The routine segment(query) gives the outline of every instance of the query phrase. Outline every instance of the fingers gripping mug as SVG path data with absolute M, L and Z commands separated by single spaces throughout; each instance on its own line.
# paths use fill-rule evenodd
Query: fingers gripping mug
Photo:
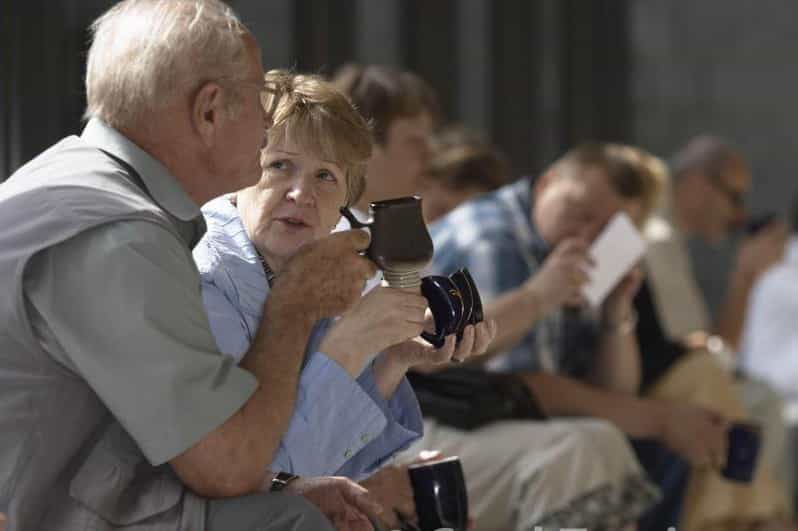
M 443 346 L 446 335 L 457 334 L 458 340 L 462 337 L 465 326 L 483 321 L 481 299 L 473 280 L 466 269 L 459 270 L 450 276 L 430 276 L 421 278 L 420 273 L 433 258 L 433 244 L 423 220 L 420 197 L 412 196 L 370 203 L 370 219 L 364 222 L 357 219 L 347 207 L 340 208 L 341 213 L 349 222 L 352 228 L 368 228 L 371 233 L 371 242 L 365 254 L 384 272 L 384 277 L 389 287 L 400 288 L 421 288 L 422 295 L 427 299 L 435 321 L 435 332 L 422 332 L 422 337 L 437 348 Z

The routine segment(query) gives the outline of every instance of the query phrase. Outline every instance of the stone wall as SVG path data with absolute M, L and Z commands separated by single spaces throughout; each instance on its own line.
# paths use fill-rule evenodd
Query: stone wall
M 629 3 L 630 73 L 632 139 L 660 154 L 669 155 L 692 135 L 703 132 L 713 132 L 726 137 L 739 146 L 750 161 L 754 171 L 754 184 L 749 205 L 753 212 L 786 209 L 798 187 L 798 160 L 795 156 L 798 139 L 798 33 L 795 29 L 798 4 L 789 0 L 637 0 Z

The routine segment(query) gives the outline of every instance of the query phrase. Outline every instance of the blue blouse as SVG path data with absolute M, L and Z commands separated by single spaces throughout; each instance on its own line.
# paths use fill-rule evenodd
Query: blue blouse
M 378 392 L 371 364 L 355 380 L 338 364 L 317 349 L 332 323 L 325 319 L 316 324 L 307 345 L 294 412 L 271 467 L 271 471 L 283 471 L 305 476 L 340 475 L 357 479 L 373 472 L 394 454 L 404 449 L 421 436 L 423 429 L 422 417 L 416 397 L 406 378 L 387 402 Z M 221 352 L 239 362 L 253 341 L 261 320 L 263 306 L 269 294 L 269 286 L 254 246 L 245 231 L 237 210 L 226 197 L 220 197 L 206 204 L 202 209 L 209 230 L 194 249 L 194 257 L 200 273 L 202 293 L 211 328 Z

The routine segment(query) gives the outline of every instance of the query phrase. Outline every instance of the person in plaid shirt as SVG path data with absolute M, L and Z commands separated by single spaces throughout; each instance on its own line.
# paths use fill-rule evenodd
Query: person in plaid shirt
M 651 155 L 629 146 L 602 144 L 576 147 L 559 160 L 533 184 L 527 177 L 459 207 L 429 227 L 436 248 L 432 270 L 443 275 L 458 267 L 468 267 L 486 303 L 486 312 L 500 323 L 493 350 L 482 360 L 490 370 L 521 374 L 547 414 L 554 417 L 579 416 L 609 420 L 632 438 L 653 439 L 661 444 L 635 443 L 643 465 L 663 489 L 666 498 L 644 522 L 677 524 L 687 469 L 681 459 L 697 465 L 715 462 L 723 453 L 726 421 L 712 411 L 685 404 L 636 397 L 640 374 L 632 301 L 643 275 L 635 268 L 597 310 L 582 305 L 580 290 L 589 277 L 588 247 L 612 216 L 623 209 L 634 218 L 645 218 L 654 206 L 665 167 Z

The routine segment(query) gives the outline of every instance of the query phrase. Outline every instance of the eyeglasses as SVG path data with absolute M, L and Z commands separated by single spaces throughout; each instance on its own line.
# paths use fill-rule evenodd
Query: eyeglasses
M 745 192 L 734 188 L 728 185 L 723 179 L 721 174 L 714 174 L 709 178 L 717 190 L 723 194 L 734 208 L 740 210 L 745 208 Z
M 273 114 L 276 108 L 281 92 L 279 86 L 264 79 L 260 81 L 249 79 L 235 79 L 225 76 L 216 79 L 217 82 L 225 84 L 241 84 L 255 87 L 259 92 L 259 99 L 268 122 L 271 123 Z

